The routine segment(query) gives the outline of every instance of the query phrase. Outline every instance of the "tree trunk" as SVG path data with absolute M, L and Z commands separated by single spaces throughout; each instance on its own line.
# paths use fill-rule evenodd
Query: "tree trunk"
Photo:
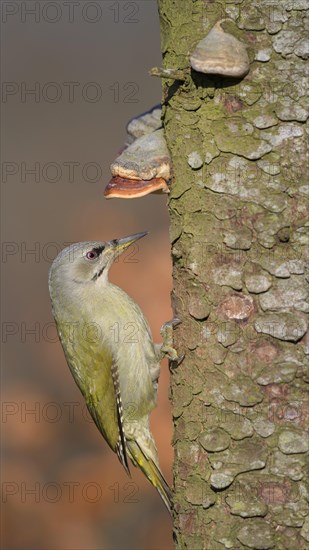
M 175 346 L 186 358 L 172 373 L 171 389 L 175 429 L 174 434 L 175 536 L 176 548 L 217 550 L 247 548 L 301 549 L 307 547 L 309 524 L 305 517 L 305 455 L 308 445 L 305 429 L 305 356 L 308 352 L 305 257 L 305 221 L 306 217 L 305 178 L 306 145 L 304 124 L 307 118 L 304 104 L 306 55 L 304 17 L 307 4 L 304 0 L 222 1 L 188 1 L 159 0 L 163 67 L 184 72 L 183 80 L 163 79 L 164 122 L 167 142 L 173 159 L 174 174 L 169 201 L 174 283 L 173 298 L 174 314 L 183 321 L 175 332 Z M 250 60 L 250 72 L 242 81 L 188 71 L 189 54 L 217 21 L 228 17 L 222 28 L 246 44 Z

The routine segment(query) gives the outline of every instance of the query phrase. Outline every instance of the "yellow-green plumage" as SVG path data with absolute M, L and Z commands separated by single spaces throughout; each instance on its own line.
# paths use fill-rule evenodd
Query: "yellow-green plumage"
M 108 281 L 108 271 L 114 260 L 125 248 L 145 234 L 140 234 L 109 242 L 90 242 L 73 245 L 60 253 L 53 263 L 50 271 L 49 285 L 53 311 L 59 335 L 69 367 L 84 397 L 92 417 L 111 449 L 116 453 L 129 474 L 128 455 L 135 466 L 138 466 L 157 489 L 169 510 L 171 506 L 171 495 L 170 490 L 160 470 L 155 443 L 149 428 L 149 414 L 156 405 L 160 361 L 164 354 L 153 342 L 149 327 L 138 305 L 125 292 Z

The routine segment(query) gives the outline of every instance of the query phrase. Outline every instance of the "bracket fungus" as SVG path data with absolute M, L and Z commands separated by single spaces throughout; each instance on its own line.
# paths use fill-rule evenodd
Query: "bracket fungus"
M 153 132 L 158 129 L 162 128 L 162 123 L 161 119 L 162 113 L 161 105 L 157 105 L 153 107 L 153 108 L 137 117 L 132 118 L 128 123 L 126 128 L 127 132 L 127 145 L 131 144 L 134 140 L 142 136 Z
M 224 32 L 221 25 L 225 19 L 217 22 L 204 39 L 199 42 L 190 57 L 190 62 L 191 66 L 195 71 L 207 74 L 212 74 L 235 78 L 242 78 L 249 72 L 250 64 L 245 44 L 241 42 L 231 34 Z
M 130 121 L 127 127 L 128 137 L 128 145 L 111 165 L 112 180 L 106 186 L 104 194 L 105 198 L 124 198 L 128 199 L 141 197 L 151 193 L 169 193 L 169 188 L 167 183 L 171 177 L 171 161 L 167 146 L 161 121 L 161 109 L 156 106 L 154 109 Z

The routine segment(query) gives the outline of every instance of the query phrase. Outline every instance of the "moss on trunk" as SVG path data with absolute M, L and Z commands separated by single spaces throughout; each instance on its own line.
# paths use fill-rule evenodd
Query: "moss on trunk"
M 305 87 L 305 2 L 285 0 L 279 3 L 262 0 L 254 5 L 251 0 L 228 2 L 159 0 L 163 62 L 165 68 L 184 70 L 187 75 L 185 81 L 163 80 L 164 122 L 167 142 L 173 159 L 174 174 L 169 202 L 174 283 L 173 298 L 174 313 L 183 320 L 175 333 L 176 347 L 186 353 L 183 363 L 173 371 L 171 384 L 174 422 L 175 539 L 176 548 L 218 550 L 229 548 L 284 549 L 305 548 L 309 540 L 304 487 L 306 439 L 305 355 L 308 351 L 305 267 L 306 221 L 305 178 L 306 145 L 304 124 L 307 118 L 304 101 Z M 189 54 L 218 20 L 226 17 L 231 19 L 222 27 L 246 44 L 251 64 L 249 74 L 241 81 L 189 71 Z

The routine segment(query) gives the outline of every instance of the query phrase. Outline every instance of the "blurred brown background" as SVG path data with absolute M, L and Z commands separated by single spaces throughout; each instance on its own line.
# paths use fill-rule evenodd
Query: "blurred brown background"
M 112 270 L 111 279 L 124 288 L 141 306 L 150 323 L 155 340 L 159 341 L 159 330 L 162 323 L 171 317 L 170 300 L 171 278 L 166 201 L 165 197 L 151 196 L 134 201 L 105 201 L 102 191 L 110 176 L 109 165 L 124 144 L 126 122 L 161 101 L 161 81 L 148 76 L 148 69 L 161 64 L 159 26 L 156 1 L 100 1 L 92 2 L 1 2 L 2 56 L 2 334 L 3 351 L 2 372 L 2 549 L 7 550 L 132 550 L 139 549 L 160 550 L 172 548 L 170 519 L 157 493 L 135 468 L 130 480 L 88 416 L 82 399 L 67 366 L 53 327 L 47 281 L 51 261 L 66 243 L 114 238 L 147 229 L 151 234 L 141 241 L 134 263 L 123 257 Z M 170 483 L 172 456 L 167 364 L 163 362 L 158 408 L 151 417 L 163 471 Z

